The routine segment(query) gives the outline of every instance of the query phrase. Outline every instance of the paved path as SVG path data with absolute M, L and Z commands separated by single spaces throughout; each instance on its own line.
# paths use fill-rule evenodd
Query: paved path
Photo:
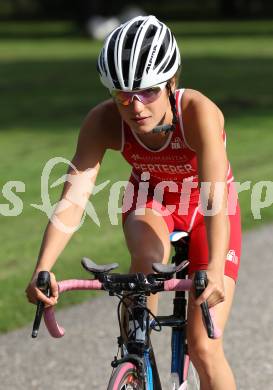
M 43 327 L 37 341 L 30 338 L 31 325 L 21 330 L 0 336 L 0 389 L 11 390 L 70 390 L 105 390 L 107 381 L 111 371 L 109 364 L 116 350 L 115 338 L 117 334 L 117 328 L 114 321 L 115 315 L 115 300 L 105 296 L 59 312 L 58 317 L 60 323 L 64 325 L 67 330 L 67 335 L 61 340 L 50 339 Z M 273 326 L 273 225 L 268 225 L 258 230 L 246 234 L 244 238 L 242 264 L 235 300 L 230 320 L 226 331 L 225 342 L 226 351 L 236 376 L 239 390 L 264 390 L 273 388 L 273 347 L 272 342 Z M 168 383 L 169 351 L 169 342 L 170 332 L 166 330 L 160 334 L 156 334 L 153 341 L 154 347 L 160 354 L 159 368 L 165 384 Z M 170 297 L 161 301 L 161 311 L 164 312 L 170 303 Z

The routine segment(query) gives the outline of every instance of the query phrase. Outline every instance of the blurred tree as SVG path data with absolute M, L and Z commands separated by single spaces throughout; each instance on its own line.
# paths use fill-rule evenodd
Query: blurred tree
M 230 18 L 261 17 L 268 17 L 272 16 L 273 12 L 273 4 L 272 0 L 219 0 L 220 10 L 220 15 L 224 18 Z
M 204 19 L 221 17 L 228 18 L 263 17 L 268 18 L 273 16 L 273 0 L 173 0 L 169 2 L 161 0 L 137 0 L 139 1 L 128 0 L 125 2 L 122 0 L 109 1 L 103 0 L 0 0 L 0 19 L 28 19 L 32 18 L 43 19 L 65 19 L 76 20 L 78 24 L 82 26 L 90 16 L 94 15 L 109 16 L 118 15 L 122 9 L 126 6 L 134 5 L 144 9 L 148 13 L 154 13 L 160 18 L 165 19 Z
M 220 10 L 221 16 L 225 17 L 232 17 L 236 16 L 237 12 L 237 6 L 236 8 L 237 2 L 237 0 L 220 0 Z

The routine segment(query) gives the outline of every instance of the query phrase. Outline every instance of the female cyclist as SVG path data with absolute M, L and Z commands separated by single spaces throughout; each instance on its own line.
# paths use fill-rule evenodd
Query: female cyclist
M 106 149 L 118 150 L 133 168 L 123 200 L 123 228 L 131 259 L 130 271 L 152 273 L 152 263 L 160 261 L 166 264 L 170 253 L 169 233 L 174 230 L 184 230 L 190 233 L 190 276 L 193 277 L 196 270 L 207 269 L 209 284 L 199 300 L 190 295 L 188 311 L 188 339 L 190 356 L 199 374 L 202 390 L 234 390 L 236 386 L 232 372 L 224 354 L 222 338 L 217 340 L 208 339 L 201 318 L 200 303 L 207 299 L 210 307 L 214 306 L 219 327 L 223 330 L 227 321 L 232 303 L 239 266 L 241 235 L 239 205 L 235 204 L 236 198 L 231 169 L 227 158 L 225 146 L 224 117 L 219 108 L 209 99 L 199 92 L 191 89 L 177 89 L 177 82 L 180 65 L 180 55 L 175 38 L 168 27 L 153 16 L 135 18 L 118 27 L 107 37 L 98 59 L 98 69 L 102 83 L 108 88 L 112 97 L 90 110 L 80 131 L 77 147 L 72 162 L 77 169 L 77 174 L 71 167 L 67 172 L 81 178 L 78 182 L 81 192 L 85 192 L 87 200 L 96 177 L 81 174 L 91 168 L 98 172 Z M 26 291 L 29 301 L 34 303 L 39 299 L 51 306 L 57 302 L 58 294 L 56 280 L 51 272 L 52 297 L 46 298 L 35 286 L 38 271 L 50 270 L 73 234 L 58 230 L 50 221 L 45 232 L 37 264 L 31 281 Z M 72 204 L 58 213 L 58 217 L 66 226 L 77 226 L 80 222 L 85 205 Z M 149 308 L 156 313 L 157 297 L 149 297 Z M 65 202 L 71 183 L 65 182 L 61 200 Z M 215 198 L 219 208 L 214 208 Z

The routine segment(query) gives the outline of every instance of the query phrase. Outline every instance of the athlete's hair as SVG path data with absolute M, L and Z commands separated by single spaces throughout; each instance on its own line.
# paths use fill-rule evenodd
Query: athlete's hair
M 180 64 L 180 53 L 174 36 L 168 27 L 154 16 L 138 16 L 117 27 L 106 39 L 102 49 L 98 58 L 97 66 L 102 84 L 109 89 L 118 89 L 126 91 L 148 88 L 169 80 L 176 74 Z

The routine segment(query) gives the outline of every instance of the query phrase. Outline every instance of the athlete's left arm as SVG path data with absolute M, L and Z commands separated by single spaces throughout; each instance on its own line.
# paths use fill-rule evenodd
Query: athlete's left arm
M 184 110 L 185 135 L 189 144 L 195 151 L 197 156 L 199 183 L 202 207 L 205 219 L 209 252 L 209 259 L 208 272 L 209 285 L 204 293 L 197 302 L 199 304 L 206 299 L 211 307 L 224 300 L 224 273 L 225 261 L 228 248 L 229 236 L 229 220 L 226 214 L 227 200 L 227 183 L 226 183 L 228 167 L 228 162 L 222 134 L 224 125 L 222 113 L 216 105 L 202 94 L 196 91 L 189 91 L 187 104 Z

